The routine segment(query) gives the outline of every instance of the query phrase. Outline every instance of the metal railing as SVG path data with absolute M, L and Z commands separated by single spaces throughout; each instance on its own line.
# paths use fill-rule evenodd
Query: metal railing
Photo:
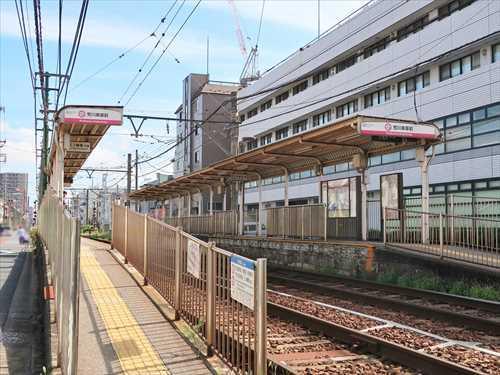
M 63 374 L 70 375 L 77 373 L 78 338 L 79 306 L 80 260 L 80 226 L 79 221 L 71 217 L 60 200 L 49 188 L 46 192 L 40 204 L 38 229 L 43 242 L 47 249 L 52 278 L 52 284 L 55 289 L 56 316 L 58 332 L 58 364 L 61 368 Z
M 267 236 L 281 237 L 286 238 L 315 239 L 313 238 L 326 239 L 327 233 L 327 207 L 323 204 L 316 204 L 312 205 L 304 205 L 277 207 L 266 209 L 266 214 Z
M 181 226 L 186 232 L 194 234 L 219 235 L 238 235 L 238 211 L 219 211 L 212 214 L 213 215 L 195 216 L 173 217 L 169 217 L 165 219 L 165 222 L 173 226 Z
M 414 211 L 384 208 L 384 243 L 403 246 L 407 245 L 413 249 L 444 257 L 456 259 L 467 262 L 500 268 L 500 220 L 479 217 L 452 215 L 448 215 L 441 213 L 426 213 Z M 428 222 L 428 235 L 422 231 L 424 221 Z
M 264 374 L 267 370 L 266 345 L 267 338 L 266 333 L 267 300 L 266 291 L 266 259 L 251 260 L 216 247 L 213 243 L 204 242 L 177 228 L 148 216 L 135 213 L 126 208 L 114 205 L 114 219 L 125 210 L 125 226 L 113 225 L 113 239 L 128 238 L 125 242 L 113 242 L 112 245 L 133 265 L 139 264 L 138 271 L 144 276 L 144 280 L 154 287 L 174 308 L 177 316 L 181 316 L 206 343 L 210 351 L 218 353 L 232 368 L 234 372 L 245 374 Z M 137 236 L 137 246 L 133 248 L 131 240 L 133 236 Z M 125 231 L 123 235 L 114 232 L 118 230 Z

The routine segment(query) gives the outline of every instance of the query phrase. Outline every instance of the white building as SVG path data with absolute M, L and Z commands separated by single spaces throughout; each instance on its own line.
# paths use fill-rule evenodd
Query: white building
M 238 112 L 240 117 L 239 140 L 244 150 L 250 150 L 335 121 L 353 113 L 421 121 L 432 121 L 442 129 L 445 142 L 438 146 L 429 171 L 431 193 L 446 197 L 453 194 L 500 197 L 500 0 L 389 0 L 371 2 L 354 15 L 332 29 L 318 40 L 302 48 L 247 87 L 239 91 Z M 420 172 L 414 151 L 404 151 L 369 159 L 369 198 L 378 199 L 380 187 L 380 175 L 402 172 L 405 196 L 421 196 Z M 291 205 L 322 201 L 321 182 L 359 175 L 350 163 L 324 168 L 324 176 L 317 176 L 313 170 L 290 175 L 288 195 Z M 267 207 L 284 204 L 283 177 L 263 180 L 263 199 Z M 245 206 L 247 211 L 258 210 L 258 194 L 254 183 L 246 183 Z

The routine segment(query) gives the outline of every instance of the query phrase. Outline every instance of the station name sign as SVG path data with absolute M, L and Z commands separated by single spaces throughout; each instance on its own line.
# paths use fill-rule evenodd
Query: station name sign
M 61 115 L 60 115 L 62 122 L 69 123 L 87 124 L 94 125 L 121 125 L 123 121 L 123 108 L 119 107 L 114 108 L 98 107 L 68 107 L 63 109 Z
M 400 122 L 394 122 L 386 121 L 384 122 L 380 121 L 378 122 L 360 122 L 358 131 L 362 135 L 377 136 L 424 139 L 439 139 L 440 133 L 437 127 L 430 124 L 420 124 Z

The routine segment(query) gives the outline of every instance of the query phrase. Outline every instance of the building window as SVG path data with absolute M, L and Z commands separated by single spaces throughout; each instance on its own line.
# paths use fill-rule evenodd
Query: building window
M 270 100 L 264 103 L 260 106 L 260 111 L 262 112 L 270 108 L 272 104 L 272 100 Z
M 267 144 L 270 144 L 272 140 L 272 134 L 270 133 L 260 137 L 260 145 L 263 146 Z
M 281 94 L 277 95 L 275 99 L 275 103 L 278 104 L 288 99 L 289 97 L 289 91 L 286 91 Z
M 345 105 L 337 106 L 336 109 L 336 117 L 338 118 L 352 114 L 358 111 L 358 103 L 357 99 L 354 100 L 349 102 L 344 104 Z
M 500 61 L 500 44 L 495 44 L 497 45 L 492 46 L 492 62 L 495 62 Z
M 364 50 L 363 54 L 365 59 L 385 49 L 388 44 L 390 38 L 386 37 L 381 40 L 364 49 Z
M 245 114 L 241 114 L 243 115 L 240 115 L 239 120 L 240 118 L 240 122 L 244 122 L 245 120 Z
M 480 55 L 479 50 L 478 52 L 453 61 L 449 63 L 440 66 L 440 81 L 443 81 L 471 71 L 480 67 Z
M 446 17 L 459 10 L 460 10 L 473 3 L 476 0 L 455 0 L 439 8 L 438 11 L 439 19 L 445 18 Z
M 305 131 L 307 128 L 307 120 L 303 120 L 293 124 L 293 134 L 296 134 Z
M 419 91 L 424 88 L 430 85 L 430 75 L 429 71 L 428 71 L 398 83 L 398 96 L 405 95 L 415 91 Z
M 328 79 L 329 75 L 329 69 L 324 69 L 326 70 L 321 71 L 314 75 L 313 76 L 313 86 L 321 81 Z
M 254 116 L 258 114 L 257 108 L 255 108 L 251 110 L 247 113 L 247 118 L 255 117 Z
M 338 73 L 342 71 L 355 64 L 356 64 L 357 60 L 357 55 L 354 55 L 338 63 L 334 66 L 335 73 Z
M 280 140 L 288 137 L 288 127 L 287 127 L 280 129 L 275 132 L 275 134 L 276 140 Z
M 406 26 L 402 28 L 397 31 L 397 40 L 398 42 L 407 38 L 410 34 L 415 33 L 423 29 L 428 22 L 428 17 L 427 15 Z
M 194 154 L 194 162 L 197 163 L 199 162 L 199 153 L 197 150 Z
M 313 127 L 320 126 L 325 124 L 331 121 L 331 111 L 329 110 L 313 116 Z
M 364 108 L 368 108 L 374 105 L 381 104 L 385 103 L 386 101 L 390 100 L 390 87 L 386 87 L 386 88 L 364 96 Z
M 247 150 L 249 151 L 258 147 L 257 141 L 256 139 L 248 142 L 247 143 Z
M 292 92 L 293 90 L 293 95 L 296 95 L 303 91 L 307 89 L 308 85 L 308 81 L 303 81 L 303 82 L 293 87 Z

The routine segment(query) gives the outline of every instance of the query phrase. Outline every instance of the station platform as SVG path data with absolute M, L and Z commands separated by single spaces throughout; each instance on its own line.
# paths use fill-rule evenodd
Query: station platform
M 197 375 L 213 373 L 210 364 L 204 360 L 200 354 L 163 315 L 124 268 L 118 263 L 108 250 L 110 245 L 82 238 L 81 247 L 81 282 L 79 334 L 78 374 L 190 374 Z

